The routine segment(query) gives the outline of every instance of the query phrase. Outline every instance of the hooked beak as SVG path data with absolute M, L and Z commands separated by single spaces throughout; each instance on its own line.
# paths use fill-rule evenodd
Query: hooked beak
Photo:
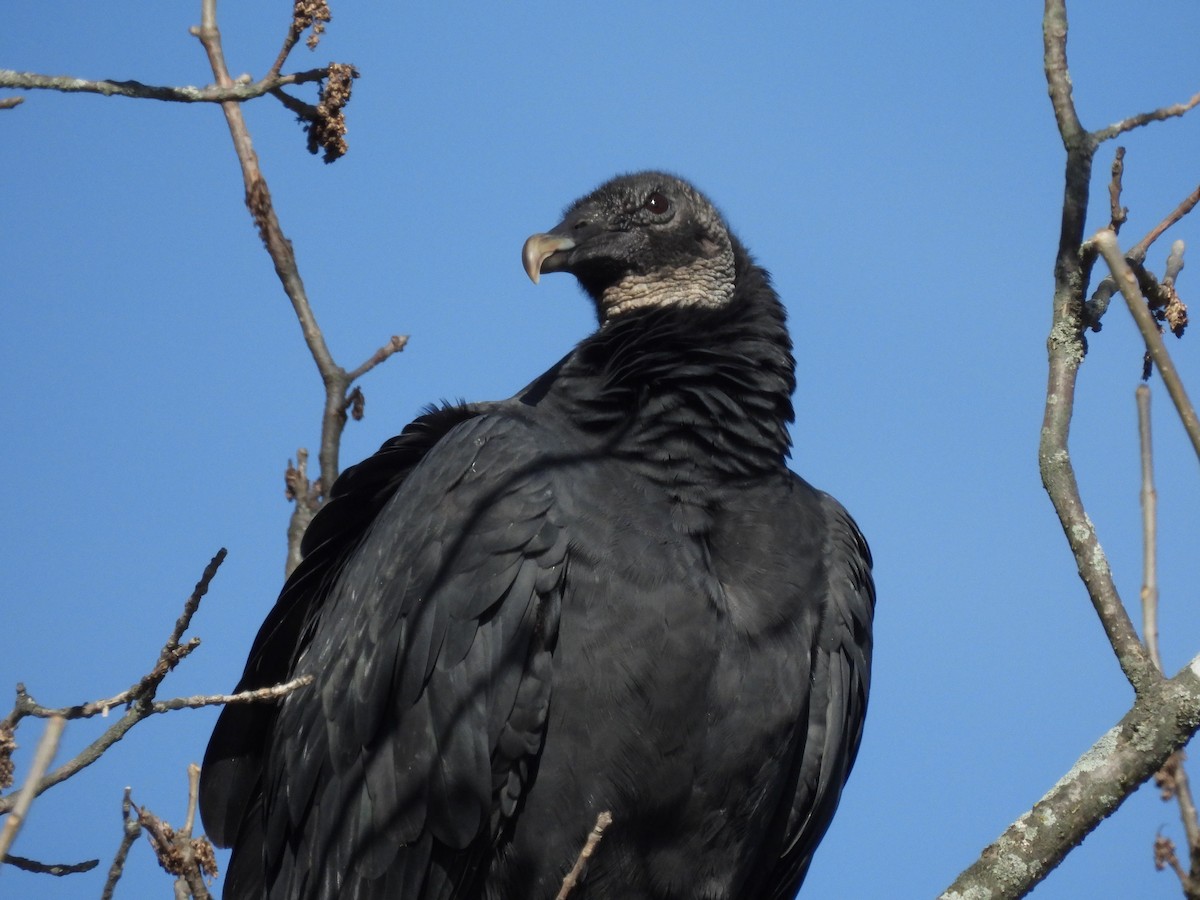
M 544 271 L 558 271 L 561 265 L 552 260 L 549 266 L 545 265 L 552 256 L 561 251 L 565 252 L 575 247 L 577 243 L 569 238 L 547 233 L 539 233 L 529 237 L 523 246 L 522 259 L 524 269 L 534 284 L 539 282 L 540 274 Z

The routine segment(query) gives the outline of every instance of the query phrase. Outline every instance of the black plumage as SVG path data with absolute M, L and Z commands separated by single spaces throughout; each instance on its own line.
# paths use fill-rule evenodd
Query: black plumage
M 754 900 L 792 897 L 831 818 L 859 745 L 868 692 L 874 593 L 867 544 L 842 506 L 786 469 L 795 372 L 781 304 L 769 282 L 705 197 L 677 177 L 649 172 L 617 178 L 572 205 L 556 229 L 529 239 L 523 256 L 528 273 L 572 272 L 596 304 L 600 328 L 545 374 L 509 400 L 433 408 L 340 478 L 304 539 L 304 557 L 258 634 L 238 689 L 261 687 L 311 672 L 316 682 L 274 705 L 231 705 L 223 711 L 205 757 L 200 804 L 209 836 L 234 848 L 225 897 L 550 900 L 602 810 L 614 817 L 571 900 Z

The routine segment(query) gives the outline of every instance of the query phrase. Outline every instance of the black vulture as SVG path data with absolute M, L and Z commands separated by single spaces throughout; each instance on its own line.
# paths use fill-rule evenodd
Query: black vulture
M 708 200 L 689 183 L 657 171 L 616 177 L 569 207 L 561 224 L 524 244 L 527 273 L 571 272 L 595 304 L 600 327 L 552 368 L 508 400 L 433 407 L 337 481 L 304 538 L 304 556 L 255 639 L 239 691 L 311 674 L 315 682 L 272 705 L 230 705 L 223 710 L 205 754 L 200 801 L 207 834 L 232 849 L 225 898 L 389 898 L 397 900 L 552 900 L 602 811 L 613 817 L 570 900 L 780 900 L 794 896 L 834 812 L 860 743 L 868 691 L 874 592 L 867 544 L 843 506 L 787 469 L 795 369 L 782 306 L 770 282 Z

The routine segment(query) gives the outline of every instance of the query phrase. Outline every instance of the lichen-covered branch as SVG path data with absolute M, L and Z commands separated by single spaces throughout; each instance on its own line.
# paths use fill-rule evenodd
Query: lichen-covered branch
M 1200 656 L 1173 678 L 1160 681 L 1140 693 L 1131 709 L 1115 727 L 1102 736 L 1043 798 L 1010 826 L 994 843 L 939 896 L 939 900 L 1014 900 L 1028 893 L 1107 816 L 1111 815 L 1132 792 L 1156 772 L 1178 747 L 1186 743 L 1200 727 Z
M 1102 737 L 1038 803 L 1009 827 L 941 896 L 941 900 L 995 900 L 1023 897 L 1131 793 L 1165 764 L 1195 733 L 1200 724 L 1200 656 L 1174 678 L 1166 681 L 1134 628 L 1117 590 L 1104 552 L 1082 502 L 1068 447 L 1077 375 L 1086 351 L 1084 331 L 1089 326 L 1097 330 L 1113 286 L 1098 290 L 1090 305 L 1084 301 L 1097 255 L 1102 253 L 1114 274 L 1112 283 L 1153 324 L 1153 315 L 1142 300 L 1140 283 L 1116 248 L 1116 234 L 1126 215 L 1120 203 L 1122 159 L 1115 160 L 1109 194 L 1110 225 L 1091 241 L 1083 242 L 1093 158 L 1100 142 L 1139 125 L 1185 112 L 1200 100 L 1134 117 L 1099 132 L 1086 131 L 1074 106 L 1066 52 L 1067 26 L 1065 0 L 1045 0 L 1043 24 L 1045 75 L 1055 118 L 1066 153 L 1065 185 L 1058 251 L 1055 264 L 1052 325 L 1048 341 L 1049 375 L 1039 455 L 1043 483 L 1059 517 L 1081 577 L 1123 671 L 1135 689 L 1135 703 L 1119 724 Z M 1158 234 L 1146 238 L 1141 253 Z
M 37 90 L 49 90 L 71 93 L 92 93 L 101 95 L 184 103 L 205 103 L 246 102 L 271 93 L 287 86 L 324 81 L 329 75 L 329 66 L 285 75 L 274 72 L 260 81 L 239 80 L 225 85 L 210 85 L 205 87 L 148 85 L 135 80 L 92 80 L 69 76 L 52 76 L 0 68 L 0 89 Z
M 1044 24 L 1044 62 L 1050 97 L 1067 156 L 1062 220 L 1055 269 L 1052 328 L 1047 342 L 1049 367 L 1045 409 L 1039 449 L 1039 464 L 1043 483 L 1055 509 L 1075 559 L 1078 570 L 1120 664 L 1135 690 L 1141 691 L 1159 678 L 1119 596 L 1105 555 L 1081 497 L 1068 447 L 1077 374 L 1084 355 L 1084 297 L 1092 268 L 1088 255 L 1081 253 L 1089 194 L 1089 183 L 1096 142 L 1082 127 L 1074 107 L 1066 55 L 1067 20 L 1064 0 L 1046 0 Z

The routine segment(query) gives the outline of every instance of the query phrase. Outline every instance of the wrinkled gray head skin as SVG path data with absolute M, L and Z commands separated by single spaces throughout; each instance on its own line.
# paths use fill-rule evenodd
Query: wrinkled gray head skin
M 735 265 L 733 245 L 727 226 L 710 201 L 688 182 L 663 172 L 648 171 L 616 177 L 568 207 L 561 222 L 548 232 L 531 236 L 523 248 L 524 267 L 535 284 L 542 273 L 563 271 L 573 274 L 595 302 L 601 324 L 632 310 L 664 306 L 718 306 L 728 302 L 733 293 Z

